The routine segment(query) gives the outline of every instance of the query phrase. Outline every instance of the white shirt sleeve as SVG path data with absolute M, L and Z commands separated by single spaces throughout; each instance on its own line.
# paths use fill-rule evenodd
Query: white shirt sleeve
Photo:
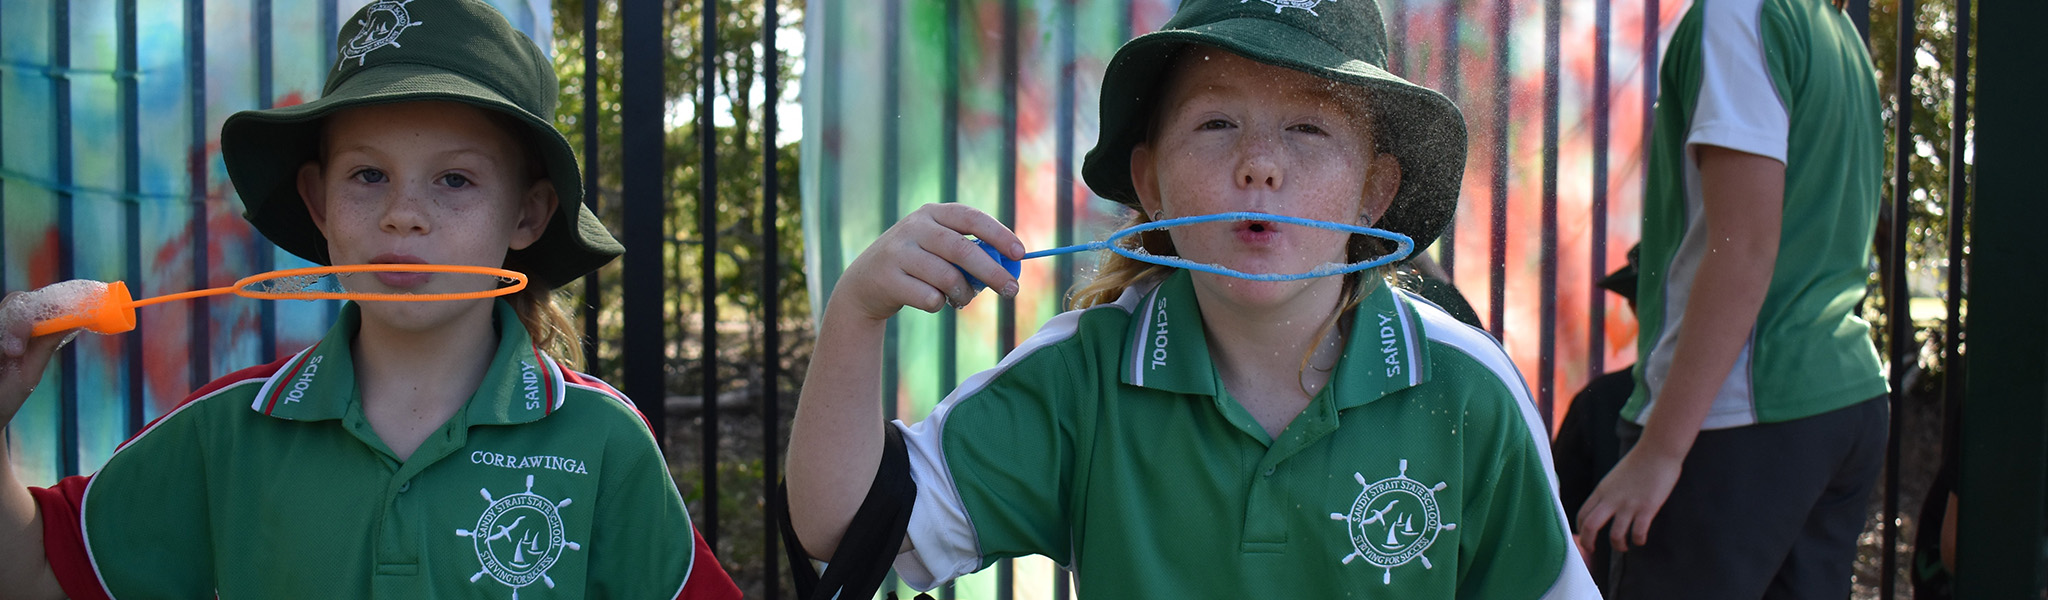
M 1703 5 L 1701 82 L 1687 142 L 1688 155 L 1693 145 L 1712 145 L 1772 158 L 1782 163 L 1786 160 L 1790 117 L 1772 80 L 1763 45 L 1760 23 L 1763 0 L 1714 0 Z

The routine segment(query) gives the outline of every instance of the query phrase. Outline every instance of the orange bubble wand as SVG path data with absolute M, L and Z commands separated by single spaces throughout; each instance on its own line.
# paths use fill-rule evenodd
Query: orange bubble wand
M 174 301 L 229 294 L 248 298 L 272 300 L 314 300 L 329 299 L 367 301 L 444 301 L 479 299 L 507 295 L 524 289 L 528 283 L 527 275 L 504 269 L 464 265 L 400 264 L 357 264 L 277 270 L 242 278 L 232 285 L 170 294 L 135 300 L 122 280 L 108 283 L 96 298 L 88 299 L 63 314 L 36 323 L 31 331 L 37 336 L 78 328 L 102 334 L 114 334 L 133 330 L 136 326 L 135 308 Z M 312 290 L 306 288 L 325 276 L 368 272 L 409 273 L 454 273 L 490 275 L 510 284 L 488 290 L 440 293 L 400 293 Z

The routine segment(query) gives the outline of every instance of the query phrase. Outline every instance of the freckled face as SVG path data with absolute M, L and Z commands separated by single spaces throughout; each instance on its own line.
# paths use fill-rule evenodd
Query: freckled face
M 517 139 L 480 109 L 457 103 L 414 102 L 353 108 L 329 116 L 324 128 L 322 160 L 302 167 L 298 183 L 315 222 L 326 237 L 332 264 L 422 263 L 502 267 L 509 251 L 524 248 L 537 240 L 557 202 L 548 181 L 531 179 Z M 346 287 L 379 292 L 448 292 L 490 288 L 495 282 L 486 277 L 469 275 L 382 274 L 348 278 Z M 479 302 L 394 303 L 365 303 L 366 315 L 373 310 L 412 315 L 408 320 L 428 319 L 433 313 L 485 305 Z
M 1229 212 L 1264 212 L 1340 223 L 1369 225 L 1382 214 L 1399 185 L 1399 164 L 1391 154 L 1375 153 L 1362 90 L 1295 70 L 1263 64 L 1220 50 L 1194 46 L 1173 63 L 1150 140 L 1133 149 L 1131 162 L 1134 184 L 1148 214 L 1161 210 L 1167 218 Z M 1175 228 L 1169 232 L 1180 255 L 1196 262 L 1218 264 L 1249 273 L 1303 273 L 1327 263 L 1345 263 L 1346 233 L 1317 228 L 1256 222 L 1226 222 Z M 1227 290 L 1244 302 L 1259 304 L 1288 299 L 1309 288 L 1338 289 L 1342 279 L 1331 277 L 1295 282 L 1253 282 L 1197 273 L 1198 286 Z

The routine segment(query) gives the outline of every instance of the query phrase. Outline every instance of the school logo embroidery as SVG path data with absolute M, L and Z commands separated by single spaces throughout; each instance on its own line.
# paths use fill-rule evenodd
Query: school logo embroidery
M 423 22 L 413 21 L 405 5 L 414 0 L 380 0 L 369 7 L 364 19 L 358 22 L 359 28 L 356 34 L 350 38 L 341 50 L 341 55 L 335 66 L 338 70 L 347 59 L 357 59 L 359 67 L 365 64 L 367 53 L 386 46 L 402 47 L 398 42 L 399 36 L 409 27 L 422 25 Z
M 472 538 L 481 569 L 468 579 L 473 584 L 487 574 L 499 582 L 512 588 L 512 600 L 517 600 L 519 589 L 539 580 L 552 590 L 556 584 L 546 573 L 559 559 L 564 549 L 581 550 L 580 543 L 567 540 L 559 509 L 572 504 L 568 498 L 555 502 L 533 493 L 534 477 L 529 474 L 526 478 L 526 491 L 495 499 L 487 488 L 479 490 L 489 505 L 480 516 L 474 530 L 456 529 L 457 536 Z
M 1384 569 L 1383 584 L 1391 584 L 1391 569 L 1419 559 L 1426 570 L 1434 567 L 1424 553 L 1435 541 L 1440 531 L 1455 530 L 1456 524 L 1444 523 L 1434 494 L 1448 487 L 1443 481 L 1429 488 L 1405 475 L 1409 462 L 1402 458 L 1398 475 L 1370 483 L 1358 472 L 1353 477 L 1364 489 L 1351 506 L 1349 513 L 1330 513 L 1331 519 L 1345 521 L 1354 552 L 1343 557 L 1340 563 L 1347 564 L 1359 558 Z
M 1324 1 L 1335 2 L 1338 0 L 1260 0 L 1275 7 L 1275 13 L 1279 14 L 1286 8 L 1296 8 L 1304 10 L 1313 16 L 1321 16 L 1312 9 Z M 1250 0 L 1240 0 L 1241 4 Z

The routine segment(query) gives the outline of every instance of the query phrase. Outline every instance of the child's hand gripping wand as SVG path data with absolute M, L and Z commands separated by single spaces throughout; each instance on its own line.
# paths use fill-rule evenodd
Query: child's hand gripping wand
M 1138 261 L 1255 281 L 1288 281 L 1346 274 L 1375 268 L 1407 258 L 1413 251 L 1414 243 L 1411 237 L 1399 233 L 1361 226 L 1264 213 L 1231 212 L 1161 220 L 1118 230 L 1103 240 L 1027 253 L 1022 259 L 1027 259 L 1104 249 Z M 1343 264 L 1330 263 L 1304 273 L 1280 274 L 1258 274 L 1241 272 L 1223 266 L 1192 262 L 1176 256 L 1161 256 L 1119 244 L 1121 240 L 1145 232 L 1179 226 L 1218 221 L 1259 221 L 1299 225 L 1371 236 L 1395 242 L 1398 247 L 1393 251 L 1372 260 Z M 1008 259 L 984 241 L 977 241 L 980 247 L 1014 276 L 1021 272 L 1021 261 Z M 961 269 L 970 284 L 977 292 L 985 287 L 984 283 Z

